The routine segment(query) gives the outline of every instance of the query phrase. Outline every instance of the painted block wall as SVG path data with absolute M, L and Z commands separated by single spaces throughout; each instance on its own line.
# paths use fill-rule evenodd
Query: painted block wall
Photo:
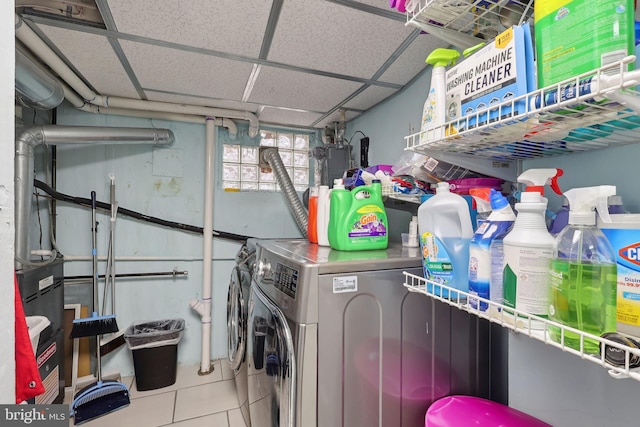
M 165 147 L 143 145 L 57 146 L 57 191 L 74 196 L 89 198 L 91 190 L 95 190 L 99 201 L 109 202 L 109 172 L 115 175 L 116 199 L 121 207 L 164 219 L 202 227 L 204 200 L 204 161 L 205 125 L 90 114 L 78 111 L 64 103 L 58 112 L 58 125 L 144 127 L 167 128 L 175 133 L 175 144 Z M 130 259 L 116 262 L 116 273 L 160 272 L 173 270 L 188 271 L 188 276 L 129 279 L 116 279 L 116 311 L 118 324 L 122 330 L 137 321 L 182 318 L 186 320 L 186 329 L 178 349 L 180 364 L 198 364 L 200 360 L 200 320 L 188 305 L 190 298 L 200 298 L 202 287 L 202 236 L 159 226 L 120 216 L 116 219 L 115 256 Z M 219 129 L 215 164 L 214 229 L 243 235 L 268 238 L 300 238 L 300 234 L 281 193 L 231 193 L 223 191 L 220 176 L 221 146 L 225 142 L 258 144 L 246 137 L 246 126 L 238 122 L 241 131 L 236 141 L 230 140 L 226 129 Z M 91 210 L 59 201 L 57 221 L 57 244 L 64 255 L 76 260 L 65 263 L 65 275 L 91 275 Z M 212 359 L 225 358 L 227 354 L 226 311 L 227 290 L 235 255 L 241 245 L 214 238 L 213 253 L 213 268 Z M 104 357 L 105 370 L 118 370 L 124 375 L 133 373 L 132 355 L 128 349 L 122 348 Z M 109 213 L 101 211 L 98 215 L 98 256 L 107 256 L 109 234 Z M 100 261 L 99 273 L 103 275 L 106 263 Z M 90 283 L 74 286 L 73 293 L 80 286 L 91 287 Z M 32 242 L 38 231 L 30 233 Z

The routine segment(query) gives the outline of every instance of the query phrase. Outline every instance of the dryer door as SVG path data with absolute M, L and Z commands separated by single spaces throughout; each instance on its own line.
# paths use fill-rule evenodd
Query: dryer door
M 232 270 L 228 293 L 227 310 L 228 348 L 228 356 L 231 368 L 235 370 L 239 369 L 245 354 L 247 308 L 243 297 L 242 280 L 242 275 L 240 270 L 237 266 Z
M 248 350 L 249 366 L 248 377 L 250 412 L 252 427 L 291 427 L 295 425 L 295 379 L 296 368 L 292 335 L 282 311 L 278 308 L 254 285 L 251 289 L 249 308 L 248 333 Z

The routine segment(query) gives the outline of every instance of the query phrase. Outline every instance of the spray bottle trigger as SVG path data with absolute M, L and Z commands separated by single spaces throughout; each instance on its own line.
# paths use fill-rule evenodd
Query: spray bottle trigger
M 561 190 L 557 181 L 559 177 L 563 175 L 564 173 L 563 169 L 557 168 L 556 169 L 557 172 L 555 176 L 551 178 L 550 182 L 550 186 L 555 193 L 562 196 L 563 192 Z

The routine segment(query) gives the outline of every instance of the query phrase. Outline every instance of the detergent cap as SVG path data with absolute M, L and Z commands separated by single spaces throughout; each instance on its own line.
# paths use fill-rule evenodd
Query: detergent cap
M 527 185 L 525 192 L 537 192 L 544 196 L 544 186 L 549 184 L 555 193 L 561 195 L 562 193 L 557 182 L 557 179 L 564 174 L 563 170 L 558 168 L 537 168 L 535 169 L 530 169 L 524 172 L 518 177 L 517 181 Z
M 569 212 L 569 225 L 596 225 L 596 213 L 592 210 L 596 209 L 603 222 L 611 223 L 608 211 L 608 197 L 616 194 L 616 186 L 606 185 L 599 186 L 575 188 L 563 193 L 569 202 L 570 211 Z
M 334 179 L 334 189 L 345 189 L 345 187 L 342 179 Z
M 426 63 L 434 66 L 435 67 L 445 67 L 449 65 L 455 65 L 455 61 L 460 57 L 460 53 L 457 51 L 452 49 L 438 48 L 430 53 L 426 59 Z

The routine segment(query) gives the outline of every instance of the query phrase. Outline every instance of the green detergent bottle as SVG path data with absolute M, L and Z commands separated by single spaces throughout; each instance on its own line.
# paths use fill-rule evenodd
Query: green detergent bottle
M 386 249 L 388 245 L 388 225 L 386 212 L 382 200 L 382 191 L 380 181 L 375 179 L 371 185 L 359 186 L 350 191 L 346 190 L 343 185 L 335 185 L 331 193 L 330 214 L 328 229 L 329 242 L 332 249 L 347 251 L 370 250 Z

